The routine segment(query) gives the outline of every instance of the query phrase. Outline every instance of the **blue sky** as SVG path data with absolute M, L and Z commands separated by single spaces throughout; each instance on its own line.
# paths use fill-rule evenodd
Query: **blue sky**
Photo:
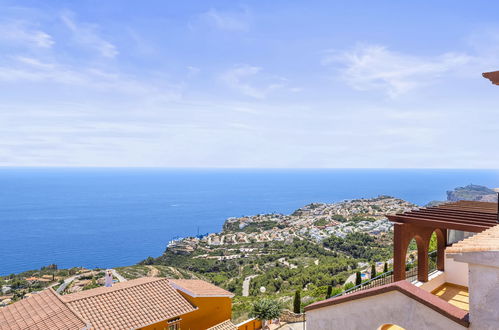
M 499 88 L 481 77 L 481 72 L 499 70 L 499 4 L 489 1 L 253 1 L 2 1 L 0 8 L 0 166 L 132 166 L 189 167 L 320 168 L 498 168 Z

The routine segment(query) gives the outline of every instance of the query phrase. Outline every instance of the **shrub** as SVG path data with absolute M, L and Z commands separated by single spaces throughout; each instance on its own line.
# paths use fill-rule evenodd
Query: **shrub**
M 250 316 L 265 321 L 277 318 L 280 316 L 282 308 L 278 302 L 272 299 L 266 298 L 257 301 L 253 304 L 252 309 Z

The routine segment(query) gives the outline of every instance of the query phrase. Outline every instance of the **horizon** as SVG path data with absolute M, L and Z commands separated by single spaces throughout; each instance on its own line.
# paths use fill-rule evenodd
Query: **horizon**
M 149 2 L 145 5 L 115 1 L 99 3 L 92 0 L 69 3 L 53 0 L 41 3 L 6 0 L 0 4 L 0 52 L 0 166 L 226 168 L 360 168 L 498 169 L 499 155 L 492 152 L 499 127 L 498 88 L 482 77 L 481 73 L 499 69 L 499 25 L 494 14 L 499 10 L 499 4 L 480 1 L 471 3 L 451 1 L 427 4 L 384 1 L 378 3 L 313 1 L 304 3 L 272 2 L 193 1 L 182 3 Z

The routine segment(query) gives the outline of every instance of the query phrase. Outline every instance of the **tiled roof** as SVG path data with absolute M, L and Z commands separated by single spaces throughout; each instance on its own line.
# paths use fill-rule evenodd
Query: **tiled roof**
M 469 324 L 468 319 L 469 315 L 467 312 L 428 292 L 420 288 L 419 288 L 404 280 L 393 283 L 353 293 L 350 294 L 313 303 L 305 307 L 305 312 L 325 307 L 344 303 L 353 300 L 365 298 L 393 291 L 397 291 L 423 304 L 444 316 L 468 328 Z
M 86 325 L 85 321 L 72 309 L 64 304 L 61 300 L 58 294 L 51 289 L 47 289 L 30 297 L 0 309 L 0 329 L 5 330 L 30 329 L 28 330 L 49 329 L 53 330 L 66 329 L 83 329 Z
M 212 284 L 202 280 L 188 279 L 170 279 L 170 281 L 174 287 L 183 292 L 193 297 L 233 297 L 234 294 Z
M 237 330 L 237 327 L 229 320 L 227 320 L 225 321 L 207 329 L 208 330 Z
M 499 71 L 495 71 L 493 72 L 487 72 L 482 74 L 482 76 L 490 80 L 493 84 L 498 85 L 499 85 Z
M 499 224 L 493 227 L 475 235 L 458 242 L 454 244 L 446 249 L 446 253 L 460 253 L 467 252 L 490 251 L 499 251 Z
M 111 287 L 101 287 L 68 295 L 61 296 L 61 299 L 78 312 L 91 323 L 93 329 L 124 329 L 139 328 L 191 312 L 196 309 L 171 286 L 167 279 L 161 278 L 141 278 L 116 284 Z

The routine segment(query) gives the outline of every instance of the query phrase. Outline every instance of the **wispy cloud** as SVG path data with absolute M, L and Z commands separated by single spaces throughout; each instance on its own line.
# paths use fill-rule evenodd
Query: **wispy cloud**
M 104 39 L 98 34 L 98 27 L 96 24 L 82 23 L 77 22 L 72 12 L 66 11 L 61 14 L 61 18 L 65 25 L 72 31 L 75 41 L 80 44 L 95 50 L 100 53 L 103 57 L 113 58 L 118 55 L 118 51 L 115 45 Z
M 45 32 L 37 28 L 25 21 L 19 20 L 1 23 L 0 24 L 0 41 L 6 41 L 10 43 L 22 44 L 29 47 L 33 47 L 48 48 L 52 47 L 54 43 L 52 36 Z
M 285 78 L 267 76 L 259 77 L 262 73 L 262 68 L 260 67 L 248 65 L 239 65 L 223 73 L 221 79 L 231 88 L 239 91 L 245 95 L 259 99 L 265 98 L 270 92 L 284 87 Z
M 202 20 L 217 28 L 222 30 L 239 31 L 245 31 L 249 30 L 250 24 L 249 25 L 250 18 L 250 14 L 246 7 L 239 11 L 234 11 L 230 12 L 226 11 L 220 11 L 213 8 L 203 13 L 199 16 Z
M 120 93 L 131 96 L 142 96 L 147 99 L 178 100 L 181 96 L 181 92 L 182 86 L 178 85 L 170 84 L 160 81 L 145 81 L 125 74 L 121 72 L 107 71 L 102 69 L 89 67 L 85 68 L 77 68 L 56 62 L 45 62 L 35 58 L 23 56 L 17 56 L 10 62 L 0 66 L 0 82 L 17 83 L 21 82 L 44 83 L 53 83 L 62 85 L 83 87 L 94 90 L 109 91 Z
M 383 46 L 375 45 L 363 45 L 344 52 L 329 52 L 322 60 L 323 65 L 341 64 L 339 71 L 342 79 L 353 88 L 359 90 L 376 90 L 384 92 L 391 97 L 395 97 L 413 90 L 430 84 L 437 78 L 443 74 L 468 63 L 472 58 L 466 54 L 454 53 L 446 53 L 438 56 L 428 57 L 416 56 L 392 51 Z

